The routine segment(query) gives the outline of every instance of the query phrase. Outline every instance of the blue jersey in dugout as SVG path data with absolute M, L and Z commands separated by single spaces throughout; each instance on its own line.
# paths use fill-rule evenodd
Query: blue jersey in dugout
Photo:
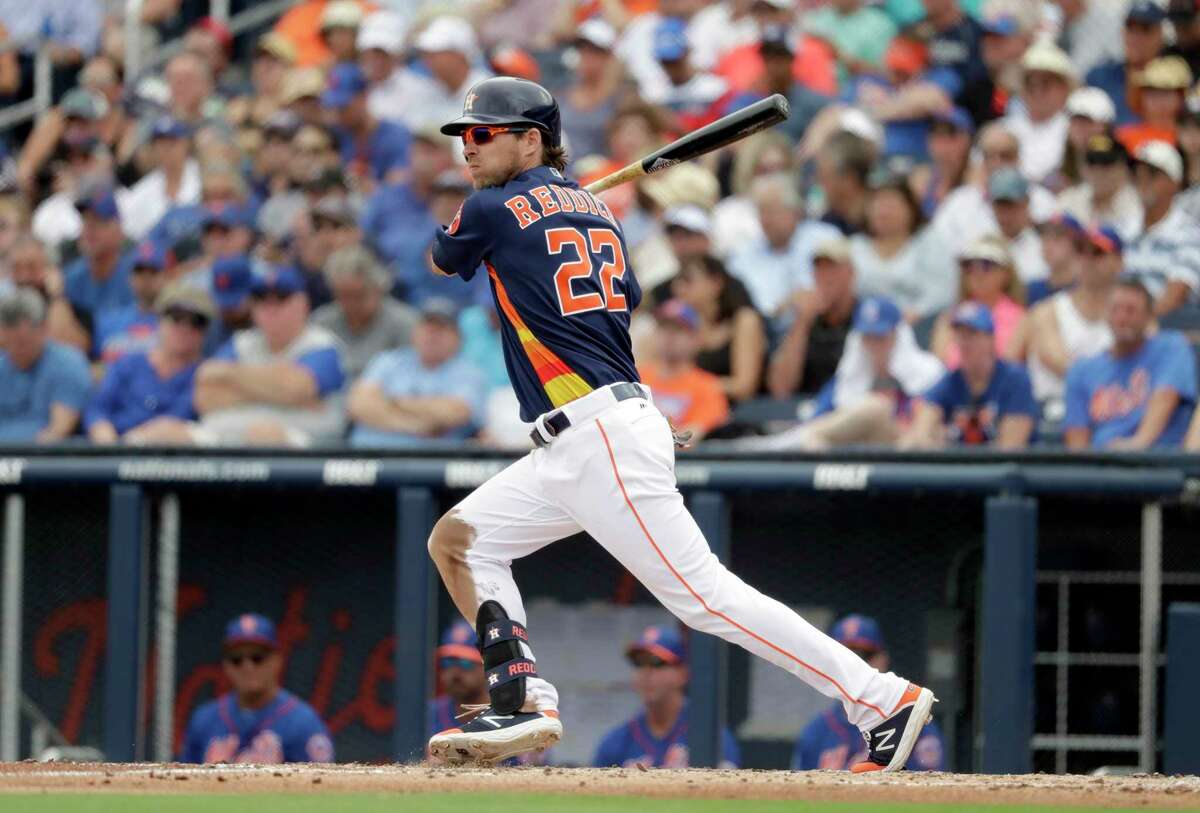
M 688 711 L 685 705 L 671 730 L 661 737 L 657 737 L 652 734 L 644 712 L 608 732 L 600 742 L 593 760 L 594 767 L 631 767 L 639 764 L 645 767 L 670 768 L 689 768 L 690 756 L 687 743 L 688 721 Z M 740 752 L 736 741 L 728 729 L 723 729 L 721 768 L 735 768 L 740 766 Z
M 180 761 L 187 763 L 241 763 L 274 764 L 289 762 L 333 762 L 334 750 L 328 730 L 313 708 L 286 690 L 280 690 L 274 699 L 262 709 L 248 710 L 240 708 L 234 695 L 229 693 L 198 708 L 189 722 Z
M 603 386 L 621 381 L 638 382 L 628 330 L 631 312 L 641 300 L 641 291 L 627 258 L 621 226 L 606 205 L 552 168 L 541 166 L 523 172 L 503 186 L 480 189 L 467 199 L 452 222 L 436 232 L 432 255 L 437 267 L 470 281 L 482 263 L 486 269 L 501 320 L 501 333 L 509 376 L 519 400 L 525 422 Z
M 811 720 L 802 731 L 795 745 L 792 761 L 792 770 L 845 770 L 866 759 L 867 746 L 861 732 L 848 722 L 844 708 L 839 702 Z M 905 766 L 907 770 L 944 771 L 945 759 L 942 735 L 936 722 L 930 722 L 922 731 Z

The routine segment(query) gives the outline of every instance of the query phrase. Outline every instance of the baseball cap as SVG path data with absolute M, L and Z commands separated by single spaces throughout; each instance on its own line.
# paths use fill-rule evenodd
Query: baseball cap
M 289 65 L 294 63 L 297 55 L 295 47 L 291 41 L 281 34 L 275 31 L 270 31 L 261 36 L 256 43 L 254 50 L 255 54 L 266 54 Z
M 761 32 L 759 46 L 760 53 L 771 54 L 792 55 L 796 52 L 791 33 L 786 26 L 776 25 L 764 26 Z
M 703 208 L 694 204 L 680 204 L 668 208 L 663 216 L 663 222 L 666 229 L 679 228 L 697 234 L 711 236 L 712 228 L 712 222 L 709 213 Z
M 884 55 L 884 67 L 893 72 L 910 76 L 922 73 L 929 61 L 929 49 L 925 43 L 913 37 L 901 35 L 894 38 L 888 46 Z
M 1133 0 L 1128 9 L 1126 16 L 1126 22 L 1136 22 L 1146 24 L 1161 24 L 1166 18 L 1166 11 L 1156 0 Z
M 874 652 L 878 652 L 885 649 L 884 641 L 877 621 L 873 618 L 858 614 L 850 614 L 837 621 L 830 630 L 830 637 L 847 647 Z
M 1066 105 L 1066 111 L 1070 117 L 1081 117 L 1110 125 L 1116 118 L 1115 106 L 1107 93 L 1101 89 L 1096 87 L 1086 86 L 1075 89 L 1068 98 Z
M 686 648 L 681 634 L 676 627 L 669 625 L 653 625 L 646 628 L 637 640 L 629 645 L 626 650 L 626 657 L 632 659 L 637 653 L 646 653 L 658 658 L 668 664 L 680 664 L 686 661 L 687 655 Z
M 853 323 L 853 330 L 867 336 L 883 336 L 891 333 L 903 319 L 899 308 L 891 299 L 881 296 L 871 296 L 864 299 L 857 308 Z
M 989 310 L 978 302 L 962 302 L 954 311 L 951 323 L 953 327 L 964 327 L 986 333 L 994 333 L 994 323 Z
M 91 120 L 98 120 L 108 113 L 108 102 L 103 97 L 86 89 L 77 87 L 69 91 L 64 95 L 59 104 L 59 108 L 64 117 Z
M 980 21 L 980 25 L 985 34 L 1008 37 L 1020 33 L 1021 27 L 1019 22 L 1012 14 L 1003 13 L 994 15 L 985 15 Z
M 1183 178 L 1183 164 L 1179 152 L 1173 146 L 1166 142 L 1158 140 L 1152 140 L 1144 143 L 1136 149 L 1135 160 L 1139 163 L 1143 163 L 1160 171 L 1177 183 L 1181 182 Z
M 357 33 L 356 46 L 360 52 L 372 49 L 378 49 L 392 55 L 398 55 L 403 52 L 407 28 L 403 19 L 393 12 L 382 10 L 367 15 L 362 21 Z
M 759 3 L 767 5 L 779 10 L 793 10 L 797 0 L 756 0 L 756 3 Z
M 330 72 L 324 91 L 321 95 L 321 103 L 323 107 L 341 109 L 350 104 L 354 98 L 367 89 L 367 81 L 365 75 L 356 63 L 342 63 L 335 66 Z
M 227 624 L 222 644 L 223 648 L 228 649 L 243 644 L 257 644 L 273 649 L 279 649 L 279 644 L 275 625 L 271 620 L 260 614 L 252 613 L 246 613 L 234 619 Z
M 984 260 L 1009 268 L 1013 267 L 1013 262 L 1011 254 L 1005 242 L 998 235 L 990 234 L 978 238 L 965 246 L 959 253 L 957 259 L 961 262 L 973 260 Z
M 1123 253 L 1123 240 L 1117 231 L 1109 225 L 1101 225 L 1084 230 L 1084 236 L 1089 244 L 1099 249 L 1106 254 L 1115 254 L 1119 255 Z
M 678 299 L 671 299 L 659 306 L 655 312 L 656 319 L 660 322 L 667 322 L 681 326 L 694 331 L 699 328 L 700 322 L 697 312 L 690 306 Z
M 435 658 L 440 659 L 446 657 L 460 658 L 482 664 L 482 658 L 477 645 L 477 637 L 475 629 L 465 619 L 458 619 L 444 630 L 439 641 L 439 645 L 435 650 Z
M 1038 40 L 1026 50 L 1021 60 L 1021 67 L 1025 73 L 1034 72 L 1041 72 L 1055 74 L 1072 83 L 1076 82 L 1078 78 L 1077 71 L 1069 55 L 1050 40 Z
M 244 205 L 232 202 L 221 202 L 206 205 L 201 227 L 205 230 L 215 225 L 227 228 L 235 228 L 239 227 L 251 229 L 255 228 L 254 214 L 249 205 Z
M 964 109 L 960 107 L 954 107 L 947 110 L 942 110 L 934 113 L 931 118 L 933 122 L 947 124 L 954 127 L 958 130 L 969 134 L 973 134 L 975 130 L 974 122 L 969 113 Z
M 270 266 L 261 272 L 253 275 L 250 292 L 252 295 L 259 296 L 270 293 L 284 296 L 288 296 L 304 291 L 306 287 L 304 279 L 299 270 L 291 266 Z
M 813 262 L 819 259 L 825 259 L 840 263 L 849 262 L 850 258 L 850 243 L 843 237 L 839 236 L 827 239 L 818 244 L 812 255 Z
M 216 318 L 216 308 L 213 300 L 205 290 L 194 285 L 190 285 L 183 282 L 175 282 L 165 288 L 158 297 L 155 303 L 155 309 L 157 313 L 164 314 L 172 310 L 181 310 L 202 316 L 211 321 Z
M 320 30 L 324 31 L 331 28 L 358 28 L 363 20 L 364 14 L 362 6 L 354 0 L 336 0 L 327 5 L 322 13 L 320 20 Z
M 320 68 L 313 67 L 295 68 L 288 71 L 283 80 L 280 95 L 281 104 L 289 105 L 301 99 L 311 97 L 321 97 L 326 85 L 324 75 Z
M 434 296 L 427 299 L 421 304 L 419 311 L 422 319 L 437 321 L 456 327 L 458 324 L 459 308 L 453 301 L 447 298 Z
M 991 201 L 1006 201 L 1011 202 L 1027 200 L 1029 196 L 1029 184 L 1019 170 L 1013 167 L 1004 167 L 995 171 L 990 177 L 988 183 L 988 194 Z
M 688 53 L 690 48 L 686 35 L 686 22 L 680 18 L 668 17 L 663 19 L 654 32 L 653 47 L 653 53 L 656 60 L 661 61 L 675 61 L 684 58 Z
M 449 15 L 434 17 L 416 39 L 414 45 L 416 50 L 422 52 L 455 51 L 472 60 L 478 50 L 476 34 L 470 23 L 465 18 Z
M 165 115 L 155 119 L 151 128 L 151 139 L 165 138 L 184 139 L 190 135 L 190 128 L 183 122 L 173 116 Z
M 267 135 L 278 134 L 289 140 L 295 135 L 303 123 L 299 116 L 293 112 L 285 109 L 280 109 L 273 113 L 267 120 L 264 130 Z
M 141 243 L 135 248 L 132 258 L 132 268 L 152 268 L 157 271 L 161 271 L 165 266 L 165 252 L 154 241 L 146 240 Z
M 1040 224 L 1040 227 L 1053 227 L 1060 228 L 1075 236 L 1080 237 L 1085 235 L 1086 230 L 1080 221 L 1069 213 L 1061 212 L 1057 212 Z
M 1090 137 L 1085 146 L 1085 163 L 1109 165 L 1127 162 L 1128 155 L 1123 145 L 1107 134 L 1098 134 Z
M 254 275 L 249 258 L 241 254 L 217 259 L 212 266 L 211 285 L 213 299 L 222 310 L 232 310 L 241 306 L 250 295 L 254 280 Z
M 90 212 L 106 220 L 119 220 L 120 216 L 113 189 L 108 186 L 102 186 L 75 200 L 75 207 L 81 214 Z
M 575 39 L 576 44 L 585 44 L 606 51 L 611 51 L 615 45 L 617 38 L 616 30 L 606 21 L 597 17 L 593 17 L 582 23 L 576 30 Z
M 1179 56 L 1167 56 L 1154 59 L 1136 76 L 1135 80 L 1138 86 L 1142 87 L 1167 90 L 1186 90 L 1191 87 L 1193 78 L 1191 70 L 1187 62 Z

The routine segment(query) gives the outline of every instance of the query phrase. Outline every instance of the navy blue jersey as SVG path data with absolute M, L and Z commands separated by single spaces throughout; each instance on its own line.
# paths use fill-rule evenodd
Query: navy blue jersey
M 240 708 L 232 692 L 200 706 L 191 717 L 179 761 L 187 763 L 242 763 L 275 764 L 290 762 L 333 762 L 334 751 L 328 730 L 313 708 L 286 690 L 280 690 L 272 701 L 263 708 L 251 711 Z
M 431 256 L 438 267 L 470 281 L 481 263 L 486 267 L 499 314 L 506 366 L 521 406 L 521 418 L 527 421 L 610 383 L 638 381 L 628 330 L 631 312 L 641 300 L 641 291 L 629 263 L 621 228 L 608 206 L 550 167 L 541 166 L 522 173 L 504 185 L 477 191 L 467 199 L 452 222 L 437 232 Z

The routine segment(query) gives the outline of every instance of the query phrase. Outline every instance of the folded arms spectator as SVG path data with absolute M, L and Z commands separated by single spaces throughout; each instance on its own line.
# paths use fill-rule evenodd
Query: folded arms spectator
M 1175 147 L 1163 141 L 1150 141 L 1142 144 L 1134 156 L 1134 174 L 1137 191 L 1144 208 L 1143 227 L 1139 236 L 1130 243 L 1125 255 L 1125 270 L 1140 279 L 1155 299 L 1154 311 L 1159 315 L 1168 313 L 1195 298 L 1200 286 L 1200 224 L 1185 212 L 1180 204 L 1179 195 L 1184 177 L 1182 159 Z

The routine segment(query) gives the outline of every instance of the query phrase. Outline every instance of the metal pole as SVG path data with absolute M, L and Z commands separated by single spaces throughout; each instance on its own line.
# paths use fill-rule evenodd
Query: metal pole
M 0 761 L 13 762 L 19 758 L 19 741 L 23 572 L 24 554 L 24 497 L 18 494 L 9 494 L 5 502 L 3 594 L 2 640 L 3 650 L 0 654 Z
M 723 641 L 714 636 L 692 631 L 689 639 L 688 736 L 689 762 L 691 767 L 718 768 L 723 757 L 722 736 L 726 718 L 725 712 L 728 664 L 728 651 Z M 729 519 L 726 500 L 723 494 L 713 491 L 701 491 L 690 495 L 689 508 L 715 556 L 725 564 L 729 565 Z
M 226 23 L 228 22 L 230 13 L 230 5 L 229 0 L 212 0 L 210 7 L 210 16 L 219 21 Z
M 1139 732 L 1141 739 L 1139 766 L 1144 773 L 1155 771 L 1157 735 L 1157 659 L 1159 644 L 1159 628 L 1161 612 L 1162 558 L 1162 507 L 1156 503 L 1148 503 L 1143 506 L 1142 519 L 1142 561 L 1140 679 L 1140 721 Z
M 142 9 L 144 0 L 126 0 L 125 5 L 124 32 L 124 74 L 127 87 L 133 87 L 141 68 L 141 21 Z
M 34 68 L 34 81 L 33 96 L 36 111 L 40 114 L 50 109 L 53 101 L 53 79 L 52 64 L 49 54 L 49 42 L 41 42 L 35 55 Z
M 158 554 L 158 582 L 155 632 L 157 654 L 155 698 L 154 761 L 167 762 L 173 758 L 174 712 L 176 673 L 177 605 L 179 554 L 179 502 L 176 494 L 166 494 L 161 502 Z
M 143 493 L 138 485 L 118 484 L 110 487 L 107 601 L 108 605 L 103 717 L 103 749 L 107 760 L 125 762 L 135 760 L 139 736 L 139 714 L 142 680 L 142 597 L 145 538 L 143 532 Z
M 398 762 L 418 761 L 424 757 L 427 736 L 425 710 L 430 693 L 431 673 L 426 666 L 431 658 L 435 640 L 435 610 L 430 561 L 427 549 L 427 541 L 431 530 L 434 503 L 431 489 L 422 487 L 399 488 L 397 497 L 396 597 L 394 611 L 395 646 L 394 656 L 396 680 L 395 691 L 394 753 Z

